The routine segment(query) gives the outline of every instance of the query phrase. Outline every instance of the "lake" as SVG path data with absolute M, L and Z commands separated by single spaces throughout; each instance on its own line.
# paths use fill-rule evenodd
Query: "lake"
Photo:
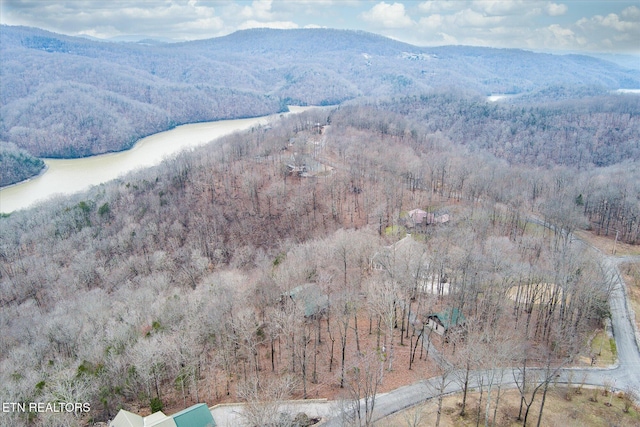
M 58 194 L 72 194 L 119 177 L 134 170 L 156 165 L 181 151 L 203 145 L 213 140 L 237 131 L 247 130 L 255 126 L 268 124 L 284 114 L 273 115 L 246 119 L 228 120 L 182 125 L 171 130 L 151 135 L 140 140 L 130 150 L 77 159 L 43 159 L 48 169 L 44 173 L 37 177 L 0 190 L 0 212 L 7 213 L 25 208 Z M 285 114 L 298 113 L 313 107 L 290 107 L 290 112 Z
M 486 98 L 488 102 L 496 102 L 504 99 L 513 98 L 519 95 L 517 94 L 492 94 L 486 97 Z

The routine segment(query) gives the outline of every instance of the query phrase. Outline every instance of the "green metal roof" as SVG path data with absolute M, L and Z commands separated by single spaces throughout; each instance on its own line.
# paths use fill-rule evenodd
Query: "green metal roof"
M 328 295 L 323 294 L 319 286 L 313 283 L 308 283 L 295 287 L 286 294 L 295 302 L 300 302 L 304 311 L 304 317 L 310 317 L 316 315 L 329 306 Z
M 172 415 L 177 427 L 215 427 L 216 424 L 207 405 L 203 403 L 200 403 L 192 406 Z
M 437 317 L 442 324 L 446 330 L 453 326 L 465 323 L 465 318 L 458 308 L 450 309 L 446 309 L 441 312 L 432 314 L 427 317 Z

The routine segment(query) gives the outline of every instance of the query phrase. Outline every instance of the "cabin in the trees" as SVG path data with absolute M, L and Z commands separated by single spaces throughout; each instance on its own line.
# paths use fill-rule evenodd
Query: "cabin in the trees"
M 307 173 L 307 168 L 306 164 L 298 165 L 292 163 L 288 163 L 287 166 L 288 174 L 290 175 L 297 176 L 301 176 L 301 177 Z
M 199 403 L 170 416 L 165 415 L 161 410 L 145 417 L 124 410 L 120 410 L 116 417 L 109 423 L 109 427 L 215 427 L 216 425 L 210 410 L 205 403 Z
M 333 167 L 319 162 L 311 157 L 305 156 L 297 157 L 299 156 L 292 156 L 291 162 L 287 163 L 287 171 L 288 175 L 306 178 L 316 177 L 316 176 L 329 174 L 333 169 Z M 357 192 L 362 190 L 354 186 L 351 191 Z
M 454 308 L 452 309 L 447 309 L 441 312 L 431 314 L 427 316 L 427 326 L 440 335 L 445 336 L 452 330 L 464 326 L 465 322 L 464 316 L 458 308 Z
M 287 292 L 282 295 L 282 301 L 283 305 L 289 304 L 293 304 L 303 313 L 305 318 L 313 318 L 323 316 L 329 306 L 329 300 L 327 295 L 323 293 L 319 286 L 314 283 L 307 283 L 296 287 Z
M 451 286 L 447 278 L 447 269 L 443 267 L 435 271 L 429 270 L 428 258 L 426 255 L 426 246 L 414 239 L 411 234 L 407 234 L 404 238 L 389 246 L 383 248 L 374 254 L 370 261 L 370 269 L 381 272 L 389 272 L 393 270 L 396 263 L 403 263 L 408 260 L 411 264 L 413 271 L 416 275 L 416 285 L 413 291 L 427 294 L 436 295 L 440 298 L 450 294 Z
M 415 209 L 408 212 L 406 220 L 406 226 L 410 228 L 419 227 L 423 227 L 428 225 L 437 224 L 443 224 L 449 222 L 450 218 L 448 214 L 444 213 L 435 213 L 427 212 L 421 209 Z
M 372 269 L 377 270 L 386 270 L 393 264 L 396 257 L 403 257 L 405 251 L 410 252 L 413 247 L 417 247 L 421 245 L 412 238 L 411 234 L 407 233 L 405 237 L 391 245 L 383 247 L 381 251 L 375 253 L 371 259 L 370 264 Z

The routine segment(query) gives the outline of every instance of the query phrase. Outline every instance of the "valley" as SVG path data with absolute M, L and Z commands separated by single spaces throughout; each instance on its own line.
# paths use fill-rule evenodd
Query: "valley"
M 241 119 L 184 125 L 168 131 L 146 137 L 137 142 L 131 149 L 125 151 L 77 159 L 45 159 L 46 172 L 34 179 L 0 190 L 0 211 L 6 213 L 26 208 L 39 201 L 45 200 L 55 195 L 70 194 L 116 179 L 127 173 L 135 170 L 156 165 L 166 159 L 176 155 L 181 151 L 188 150 L 230 133 L 241 131 L 248 128 L 266 126 L 279 116 L 272 115 L 249 119 Z M 295 112 L 305 111 L 304 107 L 291 107 Z
M 0 426 L 104 426 L 123 409 L 136 414 L 175 413 L 193 404 L 244 403 L 240 417 L 247 426 L 294 425 L 293 414 L 278 414 L 277 407 L 285 400 L 329 399 L 335 404 L 324 425 L 368 425 L 404 408 L 428 400 L 442 407 L 445 393 L 464 392 L 457 410 L 472 412 L 479 391 L 492 398 L 509 388 L 521 398 L 494 401 L 473 413 L 487 421 L 493 416 L 521 424 L 526 412 L 531 424 L 556 383 L 590 385 L 615 389 L 636 404 L 638 345 L 629 307 L 636 307 L 637 248 L 640 241 L 640 95 L 613 90 L 640 87 L 640 73 L 583 55 L 551 55 L 518 50 L 457 46 L 420 48 L 372 34 L 340 30 L 248 30 L 213 39 L 172 44 L 109 44 L 23 27 L 2 27 L 2 120 L 0 132 L 18 177 L 22 165 L 49 167 L 40 177 L 0 190 L 0 393 L 2 402 L 87 402 L 88 413 L 32 413 L 2 411 Z M 598 357 L 590 340 L 604 330 L 615 362 L 614 366 L 591 368 Z M 64 194 L 31 204 L 58 191 Z

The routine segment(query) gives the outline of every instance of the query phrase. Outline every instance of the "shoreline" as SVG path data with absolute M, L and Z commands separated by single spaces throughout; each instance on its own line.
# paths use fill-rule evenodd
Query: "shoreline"
M 18 210 L 31 208 L 35 203 L 46 200 L 57 194 L 74 194 L 117 178 L 137 169 L 152 167 L 182 151 L 210 143 L 222 137 L 238 132 L 243 132 L 253 127 L 260 126 L 290 114 L 298 114 L 314 108 L 329 108 L 322 106 L 289 106 L 287 112 L 242 119 L 234 119 L 192 123 L 188 123 L 141 138 L 129 149 L 117 152 L 111 152 L 88 157 L 66 159 L 42 158 L 46 166 L 38 175 L 8 186 L 0 188 L 0 212 L 7 214 Z
M 100 153 L 93 154 L 85 156 L 71 157 L 36 157 L 44 162 L 45 162 L 45 167 L 37 174 L 15 183 L 4 186 L 0 186 L 0 190 L 11 188 L 13 186 L 23 184 L 44 174 L 49 168 L 46 162 L 49 160 L 73 160 L 94 158 L 100 156 L 101 156 L 126 152 L 133 149 L 138 143 L 144 139 L 157 134 L 173 130 L 182 126 L 199 124 L 204 123 L 212 123 L 230 120 L 239 120 L 266 117 L 277 114 L 291 113 L 291 109 L 290 111 L 282 112 L 269 113 L 266 115 L 249 117 L 227 118 L 223 118 L 206 121 L 202 121 L 188 122 L 174 125 L 140 137 L 136 138 L 133 143 L 120 149 L 107 151 Z M 295 108 L 299 106 L 290 106 Z
M 3 190 L 11 188 L 15 186 L 16 186 L 27 183 L 30 181 L 34 180 L 42 176 L 49 170 L 49 166 L 46 162 L 46 158 L 37 158 L 44 162 L 44 167 L 40 170 L 38 174 L 29 177 L 25 179 L 18 182 L 14 183 L 4 186 L 0 186 L 0 190 Z

